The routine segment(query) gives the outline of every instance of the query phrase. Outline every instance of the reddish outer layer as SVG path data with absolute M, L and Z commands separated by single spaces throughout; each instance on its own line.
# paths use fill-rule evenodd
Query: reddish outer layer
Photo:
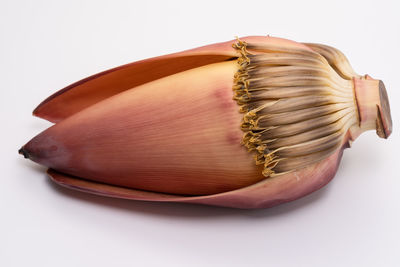
M 33 112 L 34 115 L 53 122 L 58 122 L 82 110 L 87 107 L 119 93 L 145 83 L 186 70 L 213 63 L 220 62 L 227 60 L 238 55 L 237 51 L 231 47 L 238 40 L 232 40 L 227 42 L 213 44 L 181 52 L 152 58 L 124 65 L 93 75 L 68 86 L 52 95 L 42 102 Z M 300 46 L 309 49 L 305 45 L 288 40 L 279 38 L 262 36 L 241 37 L 241 40 L 254 43 L 268 43 L 280 45 Z
M 321 162 L 317 163 L 299 171 L 271 178 L 266 179 L 253 185 L 240 189 L 228 192 L 212 195 L 193 197 L 188 197 L 150 192 L 119 187 L 87 181 L 60 173 L 49 168 L 48 173 L 53 181 L 62 186 L 73 189 L 98 195 L 125 199 L 151 201 L 168 202 L 176 202 L 197 203 L 210 205 L 230 207 L 247 209 L 262 208 L 266 208 L 274 206 L 300 198 L 313 192 L 319 189 L 328 183 L 334 176 L 338 168 L 345 145 L 337 152 Z
M 235 60 L 208 65 L 169 76 L 126 91 L 107 99 L 69 117 L 39 134 L 24 146 L 23 150 L 31 160 L 58 171 L 90 180 L 129 188 L 173 194 L 192 195 L 206 195 L 229 191 L 253 184 L 263 179 L 260 168 L 256 165 L 252 156 L 240 142 L 244 132 L 239 128 L 243 115 L 238 112 L 238 106 L 233 100 L 233 77 L 238 68 Z

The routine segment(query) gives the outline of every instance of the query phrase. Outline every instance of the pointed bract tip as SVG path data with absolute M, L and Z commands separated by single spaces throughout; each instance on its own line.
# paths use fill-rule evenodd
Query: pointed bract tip
M 18 153 L 24 156 L 24 158 L 29 158 L 29 154 L 28 153 L 24 148 L 23 146 L 22 148 L 18 150 Z

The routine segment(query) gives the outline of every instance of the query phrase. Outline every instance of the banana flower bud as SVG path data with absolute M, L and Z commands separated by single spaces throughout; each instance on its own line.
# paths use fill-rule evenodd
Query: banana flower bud
M 43 101 L 34 111 L 34 115 L 56 123 L 35 137 L 18 151 L 26 157 L 49 168 L 48 173 L 54 182 L 66 187 L 100 195 L 136 200 L 185 202 L 242 208 L 265 208 L 300 198 L 322 187 L 334 177 L 344 149 L 364 131 L 375 129 L 379 137 L 387 138 L 393 130 L 387 93 L 382 81 L 356 74 L 343 54 L 335 48 L 319 44 L 305 44 L 279 38 L 252 36 L 132 63 L 99 73 L 66 87 Z

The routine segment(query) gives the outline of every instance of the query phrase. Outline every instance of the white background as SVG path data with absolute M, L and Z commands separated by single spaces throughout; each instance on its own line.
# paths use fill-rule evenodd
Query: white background
M 0 219 L 0 266 L 284 266 L 400 266 L 400 208 L 399 111 L 400 87 L 400 25 L 398 1 L 259 1 L 159 1 L 0 1 L 1 150 Z M 230 40 L 237 36 L 267 34 L 301 41 L 325 43 L 341 49 L 347 56 L 357 72 L 379 78 L 385 82 L 391 102 L 394 132 L 388 140 L 379 139 L 373 131 L 364 134 L 346 151 L 335 179 L 325 188 L 300 200 L 270 209 L 250 211 L 182 204 L 149 203 L 105 198 L 72 191 L 53 185 L 45 175 L 45 168 L 23 159 L 16 151 L 36 134 L 48 127 L 50 123 L 31 116 L 32 110 L 47 96 L 73 82 L 100 71 L 129 62 L 217 42 Z

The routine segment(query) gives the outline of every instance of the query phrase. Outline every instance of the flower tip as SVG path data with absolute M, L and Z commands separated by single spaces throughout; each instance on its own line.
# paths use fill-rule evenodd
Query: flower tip
M 19 154 L 23 155 L 24 158 L 29 158 L 29 154 L 27 150 L 23 149 L 25 148 L 23 147 L 19 149 L 18 152 Z

